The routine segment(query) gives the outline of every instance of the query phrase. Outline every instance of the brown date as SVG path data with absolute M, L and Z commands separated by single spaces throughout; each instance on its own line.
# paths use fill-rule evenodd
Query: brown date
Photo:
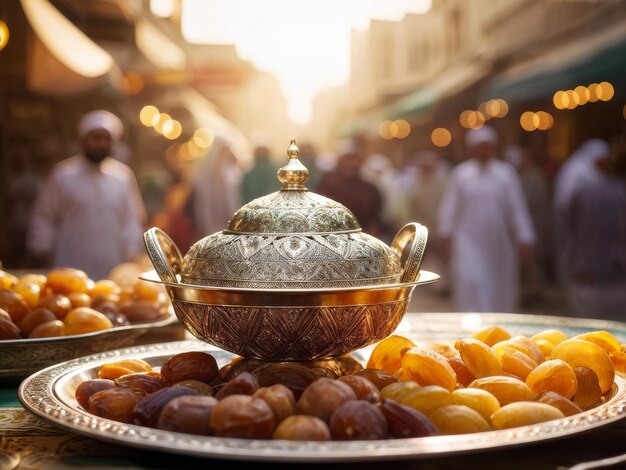
M 253 373 L 256 376 L 260 386 L 263 387 L 280 383 L 286 386 L 294 393 L 294 396 L 298 401 L 305 388 L 319 378 L 315 370 L 296 363 L 279 362 L 277 363 L 265 363 L 255 369 Z
M 52 320 L 40 324 L 35 327 L 31 332 L 28 337 L 31 338 L 56 337 L 65 335 L 65 326 L 63 322 L 59 320 Z
M 355 375 L 362 376 L 366 378 L 372 382 L 377 387 L 379 391 L 389 384 L 400 381 L 400 379 L 389 372 L 380 369 L 372 368 L 365 368 L 355 373 Z
M 115 387 L 115 382 L 108 379 L 90 379 L 92 380 L 87 380 L 79 384 L 75 391 L 75 397 L 80 406 L 87 410 L 89 406 L 89 398 L 95 393 L 102 390 L 113 388 Z
M 0 340 L 4 340 L 17 339 L 21 338 L 20 330 L 12 321 L 4 318 L 0 318 Z
M 228 363 L 219 370 L 216 380 L 220 380 L 224 383 L 240 374 L 243 371 L 252 372 L 257 368 L 267 363 L 258 359 L 250 358 L 244 358 L 240 356 L 236 356 Z
M 342 404 L 349 401 L 356 400 L 356 395 L 350 386 L 340 381 L 327 378 L 319 378 L 305 389 L 300 397 L 297 401 L 296 408 L 299 414 L 303 414 L 315 416 L 327 422 L 329 421 L 332 414 Z
M 584 366 L 577 366 L 573 368 L 577 381 L 577 390 L 572 400 L 573 402 L 583 410 L 586 410 L 591 408 L 598 404 L 602 396 L 602 392 L 597 374 L 591 368 Z
M 165 405 L 160 414 L 157 425 L 158 428 L 163 430 L 201 435 L 211 435 L 210 422 L 210 418 L 213 408 L 218 402 L 217 398 L 206 395 L 195 395 L 193 396 L 181 396 L 174 398 Z
M 367 401 L 361 400 L 352 400 L 344 403 L 333 412 L 329 422 L 329 426 L 333 439 L 340 440 L 367 440 L 386 439 L 388 436 L 388 424 L 386 418 L 377 406 Z
M 280 423 L 289 416 L 296 414 L 296 402 L 292 391 L 288 388 L 281 384 L 275 384 L 268 387 L 262 387 L 254 392 L 253 397 L 264 399 L 268 404 L 274 413 L 276 425 Z
M 127 326 L 131 324 L 131 323 L 126 316 L 120 313 L 110 312 L 104 312 L 106 313 L 102 313 L 112 322 L 113 327 Z
M 556 392 L 549 390 L 544 390 L 533 397 L 533 401 L 548 404 L 557 408 L 566 416 L 571 416 L 582 412 L 583 411 L 580 407 L 570 400 Z
M 380 401 L 380 393 L 377 387 L 368 379 L 362 376 L 356 375 L 345 375 L 336 379 L 345 383 L 351 387 L 355 393 L 358 400 L 365 400 L 375 404 Z
M 145 391 L 116 387 L 100 390 L 89 397 L 87 411 L 92 414 L 105 418 L 125 423 L 131 423 L 133 420 L 135 407 L 145 399 Z
M 318 418 L 306 415 L 293 415 L 288 417 L 278 425 L 273 434 L 273 439 L 280 439 L 298 441 L 327 441 L 331 440 L 330 429 L 326 423 Z
M 92 300 L 90 296 L 85 293 L 79 292 L 73 292 L 66 295 L 72 304 L 72 308 L 85 307 L 92 307 Z
M 163 408 L 173 399 L 180 396 L 189 395 L 198 395 L 194 390 L 184 387 L 165 387 L 145 397 L 135 405 L 133 413 L 133 420 L 135 424 L 156 428 L 158 424 L 158 419 Z
M 150 322 L 158 320 L 163 317 L 163 315 L 157 303 L 144 301 L 129 301 L 119 305 L 119 311 L 126 316 L 131 323 L 135 323 Z
M 215 395 L 215 396 L 219 401 L 227 396 L 239 394 L 240 395 L 252 395 L 260 388 L 256 376 L 249 372 L 242 372 L 242 373 L 225 383 Z
M 3 318 L 7 320 L 12 321 L 11 317 L 7 311 L 5 309 L 1 308 L 0 309 L 0 318 Z M 2 279 L 1 276 L 0 279 Z
M 72 303 L 68 297 L 62 294 L 57 293 L 53 293 L 46 296 L 41 299 L 37 306 L 38 307 L 42 307 L 52 311 L 59 320 L 63 320 L 66 315 L 73 309 Z
M 40 324 L 49 321 L 58 320 L 54 313 L 47 309 L 42 307 L 38 307 L 31 310 L 21 321 L 19 325 L 21 330 L 24 335 L 28 335 Z
M 173 385 L 172 386 L 176 387 L 180 386 L 189 388 L 197 392 L 202 395 L 214 396 L 214 392 L 212 387 L 208 384 L 192 379 L 187 379 L 189 380 L 184 380 Z
M 184 380 L 192 379 L 209 384 L 217 376 L 219 368 L 215 359 L 211 354 L 199 351 L 191 351 L 174 355 L 165 362 L 161 368 L 161 376 L 167 385 L 171 385 Z
M 114 379 L 115 386 L 134 389 L 140 389 L 144 391 L 148 394 L 150 394 L 165 387 L 165 382 L 159 377 L 150 374 L 146 372 L 137 372 L 123 375 Z
M 437 429 L 423 413 L 409 406 L 392 399 L 383 399 L 379 407 L 386 419 L 389 427 L 389 434 L 395 438 L 406 438 L 430 436 L 438 433 Z
M 0 308 L 1 308 L 8 312 L 12 320 L 17 326 L 29 311 L 29 307 L 23 297 L 11 289 L 5 288 L 0 288 Z
M 267 439 L 271 438 L 275 427 L 275 418 L 272 409 L 265 400 L 247 395 L 230 395 L 217 403 L 214 407 L 211 415 L 210 424 L 212 432 L 215 436 L 226 437 L 260 439 Z

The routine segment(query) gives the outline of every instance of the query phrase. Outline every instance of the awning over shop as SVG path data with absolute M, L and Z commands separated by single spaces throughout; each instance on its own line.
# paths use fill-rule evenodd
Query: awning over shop
M 613 85 L 626 84 L 626 27 L 622 26 L 618 29 L 601 34 L 594 38 L 581 40 L 514 67 L 494 79 L 481 96 L 482 100 L 493 98 L 502 98 L 511 103 L 549 97 L 559 90 L 573 89 L 580 85 L 586 86 L 595 82 L 610 81 Z
M 248 141 L 239 128 L 221 115 L 214 104 L 193 88 L 187 86 L 185 87 L 180 87 L 176 93 L 179 103 L 190 112 L 195 126 L 209 129 L 214 135 L 223 137 L 229 140 L 234 147 L 236 155 L 243 159 L 242 163 L 247 164 L 251 154 Z
M 422 87 L 407 95 L 395 102 L 390 108 L 388 119 L 409 118 L 413 118 L 417 117 L 431 109 L 434 105 L 443 100 L 454 96 L 476 83 L 481 79 L 486 76 L 489 70 L 485 64 L 479 63 L 467 63 L 458 65 L 451 69 L 441 74 L 435 79 L 430 81 Z
M 348 138 L 376 131 L 381 122 L 386 119 L 387 112 L 380 111 L 373 113 L 369 113 L 349 121 L 339 126 L 336 133 L 339 138 Z
M 21 0 L 23 11 L 33 31 L 27 50 L 27 84 L 32 91 L 50 95 L 62 95 L 79 93 L 101 85 L 116 65 L 111 55 L 95 43 L 46 0 Z
M 158 28 L 147 20 L 143 19 L 138 19 L 136 23 L 135 36 L 137 46 L 150 62 L 161 69 L 178 70 L 186 69 L 187 61 L 185 52 L 175 43 L 171 40 Z

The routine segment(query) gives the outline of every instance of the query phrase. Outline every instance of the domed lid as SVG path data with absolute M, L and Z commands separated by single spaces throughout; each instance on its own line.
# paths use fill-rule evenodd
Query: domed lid
M 298 233 L 312 233 L 349 232 L 361 230 L 359 223 L 352 212 L 343 205 L 333 200 L 309 191 L 305 185 L 309 177 L 309 170 L 298 160 L 299 150 L 293 138 L 287 152 L 289 158 L 287 164 L 278 170 L 278 178 L 282 185 L 281 190 L 256 199 L 243 206 L 232 217 L 225 232 L 238 233 L 271 233 L 275 234 Z
M 210 235 L 195 243 L 185 255 L 181 270 L 181 281 L 188 284 L 246 288 L 331 288 L 398 283 L 402 273 L 399 250 L 393 249 L 377 238 L 363 232 L 353 213 L 342 204 L 308 190 L 305 185 L 310 172 L 298 159 L 299 151 L 293 139 L 287 151 L 289 160 L 277 173 L 282 186 L 279 191 L 256 199 L 240 208 L 229 221 L 227 229 Z

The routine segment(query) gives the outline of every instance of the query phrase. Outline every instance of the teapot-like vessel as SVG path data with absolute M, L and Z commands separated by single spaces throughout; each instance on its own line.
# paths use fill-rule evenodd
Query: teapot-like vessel
M 407 223 L 395 236 L 390 246 L 363 231 L 351 211 L 340 203 L 307 190 L 308 169 L 298 160 L 298 149 L 293 139 L 287 151 L 289 161 L 278 172 L 281 190 L 251 201 L 234 213 L 225 230 L 210 235 L 196 242 L 183 257 L 178 248 L 165 232 L 153 227 L 144 234 L 145 247 L 156 270 L 143 274 L 142 279 L 164 284 L 179 320 L 186 329 L 199 339 L 241 356 L 269 361 L 308 361 L 339 356 L 382 340 L 393 332 L 403 317 L 415 286 L 438 280 L 438 274 L 420 270 L 428 235 L 427 228 L 417 223 Z

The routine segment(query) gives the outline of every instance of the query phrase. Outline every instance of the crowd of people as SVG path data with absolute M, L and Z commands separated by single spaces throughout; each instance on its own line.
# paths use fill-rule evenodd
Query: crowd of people
M 311 144 L 301 145 L 301 159 L 310 170 L 308 189 L 344 204 L 356 217 L 364 231 L 389 243 L 398 229 L 411 220 L 423 224 L 429 229 L 429 241 L 423 266 L 442 275 L 442 281 L 433 285 L 440 295 L 450 295 L 454 309 L 460 311 L 493 312 L 518 312 L 522 301 L 538 301 L 546 285 L 553 281 L 562 286 L 569 316 L 626 319 L 626 182 L 612 170 L 615 154 L 605 139 L 586 140 L 561 166 L 552 185 L 526 148 L 501 142 L 496 129 L 486 126 L 466 131 L 464 159 L 453 166 L 432 149 L 419 149 L 400 166 L 381 153 L 366 155 L 357 141 L 341 141 L 331 157 L 319 158 Z M 92 278 L 104 278 L 114 266 L 143 253 L 142 231 L 155 225 L 167 231 L 184 253 L 195 241 L 225 228 L 230 217 L 240 206 L 280 188 L 276 174 L 282 160 L 271 154 L 266 144 L 254 148 L 253 163 L 248 169 L 226 139 L 217 135 L 208 153 L 196 161 L 192 172 L 175 174 L 159 209 L 148 215 L 136 179 L 129 166 L 110 156 L 124 129 L 119 119 L 108 111 L 98 110 L 85 114 L 77 129 L 82 152 L 57 164 L 39 188 L 28 225 L 26 247 L 41 267 L 70 266 L 85 270 Z

